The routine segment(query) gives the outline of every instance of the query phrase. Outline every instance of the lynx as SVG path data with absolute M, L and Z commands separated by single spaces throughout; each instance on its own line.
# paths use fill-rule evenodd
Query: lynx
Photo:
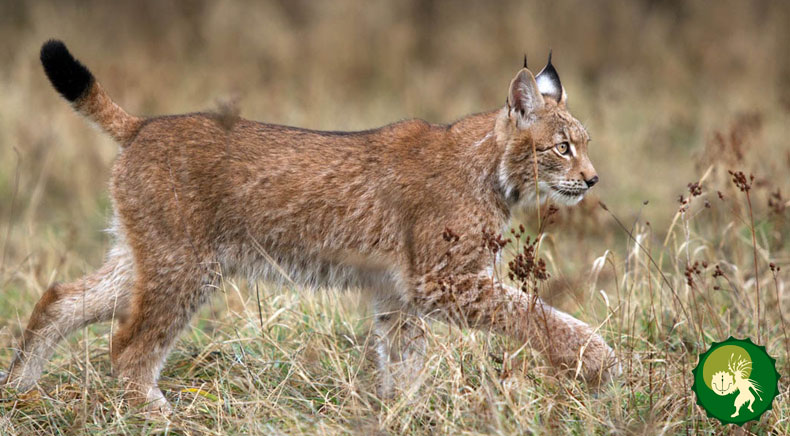
M 4 382 L 23 391 L 34 387 L 57 342 L 76 329 L 94 322 L 116 320 L 120 323 L 110 343 L 113 369 L 124 383 L 129 402 L 166 412 L 170 406 L 156 383 L 167 354 L 197 309 L 210 297 L 221 276 L 235 274 L 254 280 L 277 280 L 285 277 L 302 286 L 362 289 L 373 301 L 381 396 L 395 396 L 421 370 L 425 354 L 424 318 L 506 334 L 537 349 L 556 368 L 568 368 L 595 385 L 616 375 L 618 366 L 613 351 L 590 326 L 492 277 L 493 254 L 482 248 L 485 229 L 505 229 L 514 211 L 548 200 L 570 205 L 580 201 L 598 179 L 587 153 L 589 137 L 583 125 L 566 110 L 567 95 L 550 60 L 536 77 L 525 65 L 511 80 L 505 106 L 442 126 L 414 119 L 360 132 L 317 131 L 249 121 L 232 114 L 198 113 L 145 118 L 133 116 L 114 103 L 86 67 L 71 55 L 63 43 L 54 39 L 43 44 L 40 55 L 45 72 L 55 89 L 82 115 L 95 123 L 121 145 L 111 176 L 114 244 L 100 269 L 71 283 L 51 285 L 36 304 Z M 444 228 L 458 236 L 448 243 L 442 236 Z

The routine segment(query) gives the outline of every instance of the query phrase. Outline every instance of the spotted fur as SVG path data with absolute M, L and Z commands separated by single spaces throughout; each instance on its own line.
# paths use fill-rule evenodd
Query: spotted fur
M 120 322 L 111 344 L 113 370 L 128 383 L 129 398 L 160 411 L 169 406 L 157 386 L 158 373 L 174 340 L 225 275 L 235 274 L 257 279 L 284 281 L 314 287 L 360 288 L 374 296 L 382 395 L 389 396 L 403 388 L 421 368 L 425 350 L 423 331 L 424 319 L 437 319 L 508 334 L 541 350 L 554 365 L 579 369 L 581 376 L 594 382 L 612 375 L 613 352 L 591 327 L 492 278 L 489 268 L 494 260 L 482 247 L 483 229 L 504 229 L 514 210 L 551 198 L 564 204 L 578 201 L 597 178 L 587 155 L 588 132 L 566 109 L 564 88 L 558 95 L 558 75 L 540 79 L 552 85 L 552 93 L 544 95 L 530 70 L 522 68 L 511 83 L 507 106 L 441 126 L 414 119 L 363 132 L 323 132 L 254 122 L 236 117 L 205 113 L 146 118 L 131 116 L 113 102 L 95 80 L 72 102 L 76 110 L 99 125 L 123 145 L 112 171 L 111 187 L 117 240 L 103 267 L 74 283 L 52 286 L 37 303 L 6 381 L 24 390 L 34 386 L 56 342 L 75 329 L 92 322 L 116 319 Z M 555 153 L 555 145 L 566 142 L 573 147 L 571 156 Z M 451 243 L 441 237 L 446 227 L 460 237 Z

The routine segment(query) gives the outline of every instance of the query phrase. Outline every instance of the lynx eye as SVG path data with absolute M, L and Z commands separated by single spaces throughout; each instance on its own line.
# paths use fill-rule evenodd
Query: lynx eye
M 562 155 L 566 155 L 570 153 L 570 147 L 568 142 L 563 142 L 555 145 L 555 149 L 558 153 Z

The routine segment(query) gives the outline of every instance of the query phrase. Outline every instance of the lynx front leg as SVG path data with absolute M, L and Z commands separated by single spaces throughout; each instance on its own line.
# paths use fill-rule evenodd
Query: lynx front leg
M 544 303 L 536 297 L 530 296 L 516 289 L 493 281 L 488 275 L 458 275 L 452 280 L 444 280 L 432 275 L 423 276 L 415 287 L 414 303 L 426 311 L 446 318 L 453 322 L 494 331 L 512 336 L 519 341 L 528 343 L 534 348 L 543 353 L 553 366 L 575 371 L 580 362 L 580 375 L 586 380 L 594 384 L 608 380 L 618 372 L 619 366 L 616 361 L 613 351 L 591 327 L 575 318 Z
M 425 332 L 422 320 L 417 316 L 398 309 L 393 305 L 389 307 L 385 304 L 378 302 L 374 321 L 375 325 L 375 334 L 379 373 L 379 395 L 384 398 L 391 398 L 414 387 L 424 366 L 426 346 Z

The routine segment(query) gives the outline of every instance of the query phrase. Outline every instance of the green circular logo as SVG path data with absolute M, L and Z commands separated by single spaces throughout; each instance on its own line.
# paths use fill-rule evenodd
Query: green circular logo
M 739 425 L 752 420 L 757 420 L 764 412 L 772 407 L 773 400 L 778 394 L 778 383 L 779 375 L 775 368 L 775 360 L 768 355 L 764 346 L 755 345 L 749 338 L 741 340 L 731 337 L 720 343 L 714 342 L 708 350 L 700 356 L 698 366 L 693 370 L 694 380 L 693 389 L 697 396 L 697 403 L 705 409 L 710 417 L 716 418 L 724 424 L 732 423 Z

